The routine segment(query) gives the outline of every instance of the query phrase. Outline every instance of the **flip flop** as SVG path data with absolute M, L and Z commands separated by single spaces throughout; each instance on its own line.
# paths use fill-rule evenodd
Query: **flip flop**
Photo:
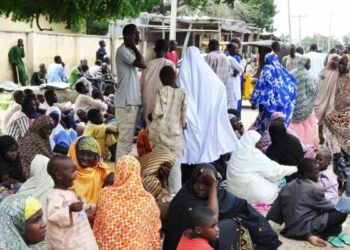
M 350 236 L 348 234 L 344 233 L 340 233 L 338 236 L 338 237 L 344 244 L 349 245 L 350 245 Z
M 328 236 L 327 242 L 329 242 L 333 247 L 338 248 L 343 248 L 344 246 L 344 244 L 342 240 L 336 236 L 330 236 L 329 238 Z

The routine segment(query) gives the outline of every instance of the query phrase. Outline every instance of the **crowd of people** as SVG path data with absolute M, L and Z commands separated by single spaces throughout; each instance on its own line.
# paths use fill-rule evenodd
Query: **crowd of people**
M 329 54 L 325 61 L 314 45 L 303 56 L 293 45 L 288 56 L 280 60 L 280 42 L 271 43 L 272 52 L 266 55 L 259 71 L 253 67 L 256 58 L 246 59 L 240 54 L 241 42 L 236 37 L 228 43 L 225 52 L 220 52 L 220 42 L 214 39 L 209 42 L 207 55 L 203 57 L 195 46 L 187 48 L 180 64 L 176 51 L 176 41 L 157 40 L 154 47 L 155 57 L 146 62 L 137 47 L 140 33 L 136 25 L 128 24 L 123 29 L 124 42 L 116 51 L 117 79 L 113 77 L 109 68 L 110 60 L 102 40 L 96 54 L 96 65 L 89 68 L 86 60 L 72 68 L 68 77 L 64 76 L 64 63 L 59 55 L 47 69 L 42 63 L 31 79 L 33 85 L 48 82 L 64 82 L 78 93 L 73 104 L 60 102 L 55 90 L 50 88 L 42 95 L 34 93 L 30 88 L 14 91 L 12 103 L 1 120 L 0 155 L 0 249 L 141 249 L 152 250 L 241 249 L 274 250 L 282 244 L 268 220 L 285 225 L 280 234 L 292 239 L 306 240 L 313 245 L 322 247 L 329 243 L 338 248 L 350 244 L 350 236 L 341 231 L 350 209 L 350 183 L 341 197 L 340 193 L 350 173 L 349 114 L 350 77 L 348 55 Z M 28 80 L 21 57 L 24 57 L 23 42 L 20 38 L 9 54 L 16 81 L 25 84 Z M 240 121 L 242 114 L 242 98 L 251 94 L 250 101 L 260 112 L 250 128 L 245 129 Z M 258 71 L 260 75 L 255 85 L 246 82 Z M 140 79 L 137 71 L 142 70 Z

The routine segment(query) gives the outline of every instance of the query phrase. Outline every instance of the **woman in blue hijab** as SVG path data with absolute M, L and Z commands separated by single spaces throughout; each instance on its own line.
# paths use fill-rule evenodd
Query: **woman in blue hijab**
M 250 102 L 259 106 L 259 115 L 251 128 L 258 131 L 259 133 L 263 133 L 268 127 L 271 116 L 274 112 L 280 112 L 284 113 L 286 126 L 288 126 L 291 120 L 293 112 L 296 93 L 296 78 L 283 67 L 278 60 L 278 55 L 275 53 L 279 51 L 279 44 L 275 43 L 272 44 L 273 52 L 269 53 L 265 56 L 265 64 L 261 72 L 260 78 L 258 80 L 253 93 L 251 97 Z M 275 44 L 276 48 L 273 48 Z

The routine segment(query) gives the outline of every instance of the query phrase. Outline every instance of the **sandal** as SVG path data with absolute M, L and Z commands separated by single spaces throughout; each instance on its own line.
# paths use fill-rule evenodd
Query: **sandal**
M 329 242 L 333 247 L 338 248 L 342 248 L 344 247 L 344 243 L 343 242 L 339 237 L 335 236 L 330 236 L 329 238 L 328 236 L 327 242 Z
M 338 236 L 338 237 L 344 244 L 349 245 L 350 245 L 350 236 L 348 234 L 344 233 L 340 233 Z

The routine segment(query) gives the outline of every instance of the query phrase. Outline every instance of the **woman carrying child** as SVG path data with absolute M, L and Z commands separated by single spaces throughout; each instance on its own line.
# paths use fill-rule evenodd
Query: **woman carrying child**
M 172 66 L 164 66 L 160 72 L 160 78 L 163 86 L 158 89 L 156 96 L 155 108 L 152 114 L 148 117 L 151 122 L 148 129 L 150 138 L 155 147 L 167 147 L 176 157 L 175 163 L 170 172 L 169 179 L 169 189 L 171 193 L 177 193 L 181 186 L 181 165 L 183 146 L 183 130 L 186 124 L 185 122 L 187 105 L 186 100 L 186 92 L 183 88 L 179 88 L 176 84 L 176 74 Z

